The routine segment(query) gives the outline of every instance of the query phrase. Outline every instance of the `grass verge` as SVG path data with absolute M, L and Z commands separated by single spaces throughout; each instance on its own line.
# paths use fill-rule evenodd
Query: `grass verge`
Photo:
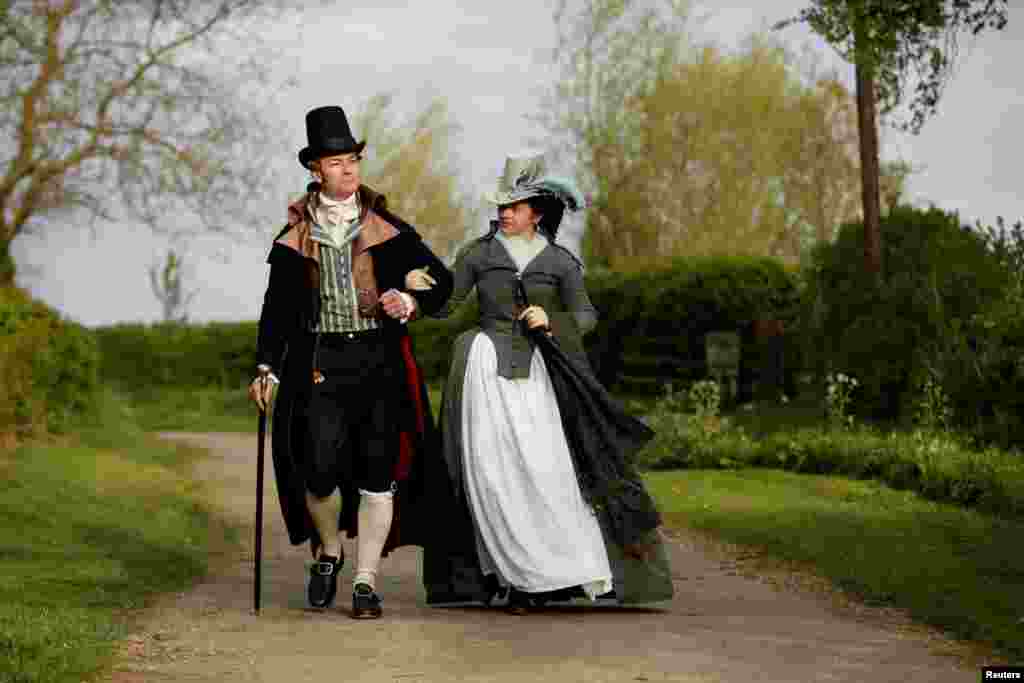
M 764 467 L 810 474 L 831 474 L 860 479 L 874 479 L 895 488 L 915 491 L 928 499 L 956 504 L 1003 517 L 1024 520 L 1024 454 L 1004 451 L 993 448 L 978 450 L 959 433 L 859 424 L 850 429 L 829 428 L 819 416 L 814 420 L 807 407 L 757 405 L 753 411 L 699 419 L 666 399 L 645 417 L 655 432 L 655 437 L 637 456 L 642 468 L 657 470 Z
M 1024 553 L 1019 542 L 1024 536 L 1024 523 L 924 499 L 909 491 L 896 491 L 876 482 L 762 469 L 694 470 L 648 473 L 647 480 L 670 526 L 695 528 L 728 542 L 753 547 L 779 559 L 809 565 L 831 583 L 867 603 L 902 608 L 914 619 L 941 628 L 957 638 L 987 644 L 1010 663 L 1024 661 Z
M 214 541 L 232 543 L 238 539 L 214 520 L 201 502 L 200 485 L 187 474 L 188 465 L 201 453 L 186 446 L 146 436 L 130 421 L 104 429 L 98 424 L 84 427 L 80 437 L 60 443 L 30 443 L 0 454 L 0 476 L 6 483 L 0 502 L 0 679 L 8 683 L 60 683 L 85 680 L 110 662 L 115 642 L 126 635 L 131 610 L 145 605 L 155 594 L 184 588 L 207 570 L 208 546 Z M 107 416 L 118 406 L 106 405 Z
M 256 432 L 258 414 L 254 405 L 248 398 L 245 388 L 227 390 L 214 387 L 202 388 L 165 388 L 127 393 L 116 393 L 106 389 L 109 411 L 119 411 L 119 419 L 136 424 L 144 431 L 227 432 Z M 435 420 L 439 414 L 443 390 L 441 383 L 434 383 L 428 386 L 429 399 Z
M 227 432 L 255 432 L 257 423 L 257 410 L 248 398 L 245 388 L 225 389 L 216 387 L 192 388 L 163 387 L 156 389 L 119 393 L 115 400 L 126 413 L 124 417 L 146 431 Z

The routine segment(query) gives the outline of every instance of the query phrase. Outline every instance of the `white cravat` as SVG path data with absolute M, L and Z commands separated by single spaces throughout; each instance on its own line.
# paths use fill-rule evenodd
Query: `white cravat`
M 317 216 L 322 225 L 330 226 L 344 225 L 358 218 L 359 210 L 356 193 L 352 193 L 349 197 L 343 200 L 332 199 L 321 192 L 319 195 L 320 205 Z
M 320 204 L 317 211 L 317 219 L 328 231 L 337 244 L 342 243 L 340 226 L 345 226 L 359 218 L 359 207 L 356 192 L 343 200 L 335 200 L 320 192 L 319 196 Z M 400 320 L 404 325 L 415 310 L 415 302 L 409 293 L 399 292 L 405 306 L 406 313 Z

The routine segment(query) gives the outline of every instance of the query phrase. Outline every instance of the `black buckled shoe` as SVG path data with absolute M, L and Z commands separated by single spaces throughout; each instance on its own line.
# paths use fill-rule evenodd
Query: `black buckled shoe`
M 311 606 L 317 608 L 328 608 L 333 602 L 337 589 L 337 578 L 344 561 L 343 557 L 336 558 L 328 555 L 320 555 L 319 560 L 310 567 L 310 577 L 308 589 L 308 599 Z
M 359 583 L 354 586 L 353 597 L 353 605 L 351 617 L 355 619 L 374 619 L 382 616 L 382 601 L 370 585 L 363 583 Z

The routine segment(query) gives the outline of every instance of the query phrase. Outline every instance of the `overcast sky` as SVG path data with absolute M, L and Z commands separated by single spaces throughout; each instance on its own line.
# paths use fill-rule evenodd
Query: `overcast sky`
M 494 185 L 506 154 L 525 148 L 540 131 L 525 118 L 537 109 L 537 92 L 551 76 L 547 52 L 555 43 L 550 0 L 433 0 L 417 3 L 377 2 L 358 9 L 340 1 L 335 9 L 314 14 L 295 13 L 254 38 L 270 42 L 280 53 L 274 73 L 293 74 L 298 84 L 282 101 L 280 114 L 287 126 L 280 132 L 294 150 L 285 162 L 291 170 L 279 192 L 280 212 L 267 217 L 267 225 L 252 226 L 258 236 L 248 245 L 230 245 L 212 238 L 192 246 L 192 287 L 199 289 L 190 316 L 196 321 L 257 319 L 268 271 L 264 262 L 273 228 L 282 224 L 287 197 L 303 189 L 307 178 L 293 154 L 305 144 L 304 113 L 312 108 L 333 103 L 353 112 L 371 95 L 384 91 L 399 92 L 399 105 L 411 109 L 435 94 L 445 95 L 453 118 L 463 127 L 454 148 L 465 187 L 476 195 Z M 1021 160 L 1024 156 L 1024 89 L 1019 65 L 1024 41 L 1024 0 L 1010 0 L 1010 23 L 1004 32 L 986 34 L 964 47 L 958 71 L 942 100 L 939 113 L 916 138 L 883 130 L 883 158 L 903 158 L 920 171 L 910 179 L 909 194 L 915 203 L 959 211 L 965 222 L 993 222 L 999 214 L 1013 221 L 1024 218 Z M 21 285 L 71 318 L 89 326 L 124 321 L 155 321 L 161 308 L 149 288 L 146 266 L 158 257 L 165 243 L 127 225 L 103 228 L 95 241 L 84 228 L 57 223 L 47 226 L 46 238 L 26 237 L 14 243 Z M 695 38 L 733 47 L 750 34 L 794 13 L 807 4 L 802 0 L 708 0 L 699 7 L 706 20 L 694 28 Z M 787 42 L 819 51 L 826 63 L 838 65 L 842 79 L 852 83 L 852 69 L 802 27 L 792 27 L 783 34 Z M 565 234 L 571 248 L 577 247 L 572 227 Z

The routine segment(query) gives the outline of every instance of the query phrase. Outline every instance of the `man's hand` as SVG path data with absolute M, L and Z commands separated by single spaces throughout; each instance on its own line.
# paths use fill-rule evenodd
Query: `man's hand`
M 417 291 L 425 291 L 430 289 L 437 284 L 436 280 L 428 274 L 429 266 L 425 266 L 424 268 L 411 270 L 405 277 L 405 286 L 406 290 Z
M 390 289 L 381 296 L 380 303 L 384 311 L 388 316 L 401 321 L 405 321 L 414 313 L 416 306 L 415 299 L 396 290 Z
M 265 369 L 261 368 L 256 378 L 254 378 L 249 387 L 248 392 L 250 399 L 254 401 L 261 412 L 265 412 L 269 406 L 273 393 L 274 387 L 277 383 L 277 378 L 270 372 L 269 367 Z

